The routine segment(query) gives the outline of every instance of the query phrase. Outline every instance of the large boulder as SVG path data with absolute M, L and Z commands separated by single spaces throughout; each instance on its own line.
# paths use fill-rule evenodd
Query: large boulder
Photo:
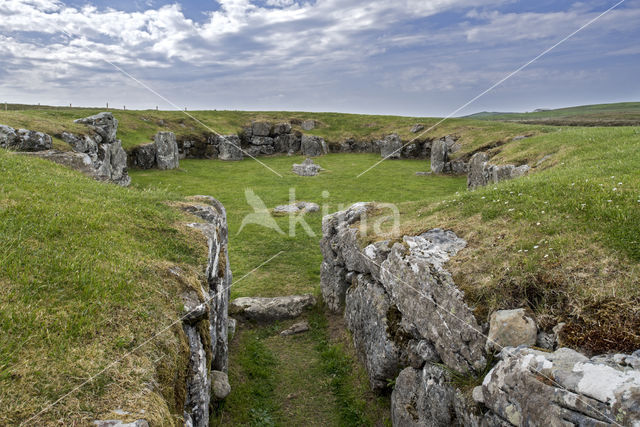
M 150 169 L 156 166 L 156 143 L 149 143 L 147 144 L 143 144 L 136 147 L 131 151 L 131 157 L 132 155 L 131 163 L 135 166 L 141 169 Z
M 591 426 L 612 424 L 630 426 L 640 425 L 640 370 L 608 358 L 589 358 L 571 349 L 561 348 L 552 353 L 525 348 L 505 348 L 499 355 L 501 360 L 485 377 L 481 387 L 473 392 L 474 399 L 483 404 L 497 415 L 515 425 L 570 425 Z
M 323 155 L 328 153 L 328 148 L 324 139 L 316 136 L 307 135 L 303 135 L 301 141 L 301 150 L 303 155 L 310 157 L 314 157 Z
M 319 174 L 321 167 L 313 162 L 313 159 L 308 158 L 301 164 L 293 164 L 292 168 L 294 173 L 300 176 L 315 176 Z
M 289 134 L 291 131 L 291 124 L 287 122 L 281 122 L 283 123 L 278 123 L 273 126 L 271 130 L 271 135 L 275 137 L 280 135 Z
M 16 146 L 17 135 L 15 129 L 11 127 L 4 125 L 0 125 L 0 148 L 10 148 Z
M 431 154 L 431 172 L 439 174 L 445 172 L 446 165 L 449 161 L 449 149 L 446 140 L 442 139 L 438 139 L 432 143 Z
M 101 113 L 83 119 L 79 119 L 74 122 L 86 124 L 94 132 L 84 135 L 77 135 L 65 132 L 62 135 L 62 139 L 69 144 L 75 152 L 86 154 L 91 160 L 91 166 L 89 174 L 98 180 L 114 182 L 122 186 L 128 186 L 131 181 L 127 168 L 127 155 L 120 141 L 116 137 L 118 122 L 111 113 Z M 65 156 L 56 156 L 61 160 Z
M 394 330 L 398 326 L 389 321 L 392 306 L 389 298 L 380 284 L 367 278 L 363 275 L 358 275 L 353 286 L 346 292 L 344 315 L 347 327 L 352 333 L 354 344 L 366 367 L 371 387 L 374 391 L 381 391 L 387 389 L 390 381 L 397 376 L 399 369 L 400 350 L 393 340 Z
M 156 147 L 156 164 L 158 168 L 162 170 L 175 169 L 179 167 L 179 153 L 175 134 L 172 132 L 158 132 L 154 138 L 154 143 Z
M 404 369 L 396 379 L 394 390 L 391 397 L 391 417 L 393 426 L 412 427 L 478 426 L 482 425 L 499 426 L 503 424 L 491 417 L 486 417 L 483 421 L 482 416 L 475 414 L 474 405 L 467 402 L 466 398 L 453 387 L 450 373 L 441 367 L 433 364 L 426 364 L 423 368 L 418 370 L 410 367 Z
M 528 346 L 532 346 L 536 344 L 537 336 L 537 328 L 534 320 L 527 316 L 524 309 L 515 309 L 513 310 L 500 310 L 493 313 L 490 318 L 490 327 L 486 345 L 487 351 L 497 350 L 498 351 L 505 347 L 510 346 L 516 347 L 521 345 Z
M 401 156 L 403 147 L 400 138 L 397 134 L 393 134 L 386 136 L 383 140 L 379 141 L 380 150 L 382 158 L 395 159 L 399 159 Z
M 284 134 L 277 136 L 274 140 L 274 146 L 275 152 L 293 154 L 299 152 L 301 147 L 301 134 Z
M 438 230 L 433 238 L 424 234 L 420 236 L 404 238 L 404 244 L 396 243 L 387 258 L 381 265 L 381 283 L 404 318 L 411 322 L 419 336 L 432 342 L 438 354 L 446 365 L 459 372 L 466 372 L 483 368 L 486 362 L 484 354 L 485 339 L 471 309 L 465 302 L 462 294 L 455 285 L 450 274 L 442 267 L 466 242 L 450 235 L 446 237 Z M 445 242 L 439 241 L 440 237 L 445 237 Z
M 253 137 L 266 137 L 270 136 L 272 127 L 270 123 L 266 122 L 256 121 L 251 123 L 251 132 Z
M 109 112 L 104 112 L 84 118 L 75 120 L 75 123 L 85 124 L 86 125 L 97 133 L 101 138 L 101 143 L 110 143 L 115 142 L 118 125 L 118 120 Z
M 234 315 L 242 317 L 249 320 L 264 322 L 294 318 L 300 316 L 304 310 L 316 304 L 315 298 L 309 294 L 270 298 L 252 297 L 243 297 L 233 300 L 230 306 L 230 313 Z
M 469 163 L 467 179 L 468 188 L 472 190 L 478 187 L 497 183 L 502 181 L 517 178 L 526 175 L 531 168 L 527 165 L 518 166 L 512 165 L 493 165 L 488 162 L 488 156 L 484 153 L 480 152 L 473 155 Z
M 308 131 L 312 130 L 316 127 L 316 123 L 315 120 L 309 119 L 308 120 L 304 120 L 301 124 L 301 128 L 306 131 Z
M 33 152 L 49 150 L 52 148 L 52 138 L 48 134 L 24 129 L 20 129 L 16 130 L 8 126 L 0 125 L 0 147 L 12 149 L 24 152 Z
M 213 396 L 218 400 L 222 400 L 226 398 L 229 394 L 231 392 L 231 388 L 229 382 L 228 376 L 225 372 L 213 370 L 211 373 L 212 375 L 212 386 Z
M 238 161 L 243 159 L 243 152 L 241 148 L 241 144 L 240 139 L 237 135 L 225 135 L 220 137 L 219 138 L 219 154 L 218 156 L 220 160 L 229 161 Z
M 469 168 L 467 178 L 467 185 L 469 189 L 474 189 L 478 187 L 487 185 L 488 181 L 488 175 L 485 167 L 488 161 L 488 157 L 486 153 L 482 152 L 474 153 L 469 162 Z

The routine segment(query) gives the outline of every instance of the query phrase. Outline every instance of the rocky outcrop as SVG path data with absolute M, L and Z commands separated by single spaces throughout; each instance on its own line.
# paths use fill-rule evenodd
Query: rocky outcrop
M 410 427 L 441 426 L 499 426 L 504 425 L 500 420 L 490 414 L 484 415 L 460 392 L 451 385 L 452 381 L 451 374 L 442 367 L 432 364 L 425 364 L 421 369 L 415 369 L 410 367 L 403 370 L 396 379 L 391 398 L 391 419 L 394 426 Z
M 245 126 L 238 135 L 229 135 L 223 136 L 212 133 L 205 133 L 198 135 L 191 134 L 178 136 L 177 141 L 180 158 L 220 158 L 226 160 L 241 160 L 240 151 L 225 146 L 223 153 L 223 141 L 228 140 L 244 150 L 244 155 L 254 157 L 278 154 L 285 154 L 289 155 L 311 153 L 315 155 L 320 155 L 330 152 L 355 153 L 381 153 L 382 145 L 386 145 L 387 139 L 397 147 L 401 147 L 398 158 L 428 158 L 431 150 L 431 140 L 427 139 L 416 140 L 404 146 L 397 136 L 390 135 L 381 140 L 374 139 L 366 140 L 358 140 L 351 138 L 339 141 L 325 141 L 321 138 L 306 145 L 303 150 L 302 143 L 303 133 L 292 128 L 292 122 L 300 126 L 303 122 L 294 118 L 290 122 L 271 122 L 257 121 Z M 136 155 L 132 152 L 132 158 Z M 238 143 L 233 142 L 238 139 Z M 315 143 L 320 140 L 320 144 Z
M 399 136 L 396 134 L 391 134 L 384 138 L 383 140 L 379 141 L 380 153 L 382 158 L 389 159 L 397 159 L 401 158 L 402 150 L 403 146 Z
M 376 391 L 381 391 L 387 388 L 389 384 L 399 373 L 400 350 L 393 340 L 393 328 L 397 326 L 391 323 L 396 319 L 389 319 L 392 307 L 391 300 L 379 283 L 364 275 L 360 274 L 354 280 L 353 284 L 346 293 L 345 302 L 345 319 L 347 327 L 350 331 L 358 331 L 352 335 L 354 344 L 367 369 L 371 388 Z
M 391 402 L 392 420 L 395 426 L 503 425 L 592 425 L 617 419 L 624 420 L 630 426 L 640 415 L 637 396 L 640 391 L 640 357 L 628 355 L 589 359 L 575 352 L 570 364 L 562 355 L 573 350 L 561 349 L 552 354 L 523 347 L 535 344 L 539 337 L 535 322 L 522 310 L 507 310 L 494 313 L 486 327 L 479 324 L 446 268 L 447 261 L 465 247 L 467 243 L 450 231 L 435 229 L 416 236 L 405 236 L 399 243 L 377 242 L 361 248 L 357 226 L 376 205 L 360 202 L 347 210 L 326 216 L 323 220 L 321 287 L 324 300 L 331 311 L 344 310 L 345 323 L 351 333 L 357 353 L 366 368 L 372 389 L 382 391 L 395 381 Z M 484 382 L 481 387 L 463 392 L 455 387 L 457 382 Z M 483 378 L 494 351 L 500 351 L 500 362 Z M 585 402 L 603 413 L 598 419 L 596 410 L 586 411 Z M 556 339 L 549 336 L 549 347 L 553 349 Z M 545 402 L 551 402 L 552 410 L 544 411 Z M 522 346 L 515 350 L 507 345 Z M 489 328 L 489 338 L 484 335 Z
M 620 364 L 611 357 L 597 357 L 590 359 L 573 350 L 562 348 L 552 353 L 539 351 L 528 348 L 514 348 L 508 347 L 500 353 L 500 361 L 486 376 L 481 386 L 473 392 L 474 398 L 511 425 L 531 425 L 535 424 L 592 426 L 613 424 L 629 426 L 640 425 L 640 370 L 626 365 L 624 357 Z
M 184 409 L 185 425 L 200 426 L 208 426 L 210 405 L 212 400 L 212 389 L 216 398 L 220 399 L 229 386 L 226 377 L 228 366 L 228 322 L 229 291 L 232 281 L 232 276 L 228 258 L 228 233 L 225 210 L 221 203 L 209 196 L 196 196 L 183 208 L 188 212 L 206 221 L 188 225 L 199 230 L 206 236 L 208 243 L 208 259 L 205 282 L 200 293 L 193 292 L 183 295 L 185 310 L 183 317 L 183 328 L 188 339 L 190 354 L 187 382 L 187 394 Z M 223 375 L 214 371 L 220 371 Z
M 17 130 L 8 126 L 0 125 L 0 148 L 5 148 L 23 152 L 34 152 L 48 150 L 52 149 L 52 137 L 44 133 L 23 129 Z
M 311 157 L 315 157 L 323 155 L 328 153 L 328 148 L 326 143 L 323 138 L 315 136 L 307 135 L 303 135 L 301 139 L 301 153 L 306 156 Z
M 308 158 L 301 164 L 293 164 L 292 168 L 294 173 L 300 176 L 315 176 L 319 174 L 321 167 L 313 162 L 313 159 Z
M 230 307 L 230 312 L 237 317 L 241 317 L 250 320 L 261 322 L 267 322 L 279 320 L 295 318 L 301 315 L 305 309 L 309 308 L 316 304 L 315 298 L 309 294 L 304 295 L 296 295 L 270 298 L 254 297 L 243 297 L 233 300 Z
M 158 132 L 154 138 L 154 142 L 156 154 L 156 164 L 158 169 L 163 170 L 175 169 L 179 167 L 179 158 L 178 147 L 176 141 L 176 135 L 172 132 Z
M 462 160 L 450 160 L 449 156 L 460 149 L 460 145 L 457 143 L 457 139 L 451 136 L 445 136 L 445 137 L 435 141 L 432 143 L 431 152 L 431 171 L 438 174 L 447 173 L 458 175 L 466 174 L 468 170 L 468 165 Z
M 120 140 L 116 139 L 118 121 L 109 113 L 100 113 L 100 114 L 75 121 L 74 122 L 87 124 L 92 133 L 81 135 L 77 135 L 66 132 L 61 133 L 61 138 L 72 147 L 73 153 L 51 150 L 37 153 L 37 156 L 77 169 L 99 181 L 108 181 L 116 183 L 122 186 L 128 186 L 131 180 L 128 174 L 127 163 L 127 155 L 122 146 Z
M 527 165 L 518 166 L 512 165 L 493 165 L 488 162 L 488 157 L 486 153 L 480 152 L 473 155 L 470 160 L 467 181 L 468 188 L 472 190 L 479 187 L 497 183 L 501 181 L 517 178 L 526 175 L 531 168 Z
M 220 160 L 229 161 L 238 161 L 243 159 L 243 152 L 241 148 L 241 143 L 240 138 L 236 135 L 227 135 L 221 137 L 217 139 L 218 143 L 219 156 Z

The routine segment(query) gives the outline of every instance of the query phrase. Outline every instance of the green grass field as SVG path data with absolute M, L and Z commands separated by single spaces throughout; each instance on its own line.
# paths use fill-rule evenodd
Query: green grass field
M 484 112 L 471 115 L 466 118 L 482 120 L 492 120 L 561 126 L 640 126 L 640 102 L 626 102 L 626 103 L 600 104 L 572 107 L 525 113 L 496 113 Z

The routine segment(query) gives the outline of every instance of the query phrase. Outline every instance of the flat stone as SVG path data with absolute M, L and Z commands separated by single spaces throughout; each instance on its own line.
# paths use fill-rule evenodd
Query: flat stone
M 218 146 L 219 152 L 219 159 L 225 161 L 239 161 L 243 159 L 243 151 L 242 153 L 240 138 L 236 135 L 225 135 L 218 138 L 219 142 Z
M 424 125 L 420 124 L 415 124 L 410 130 L 411 133 L 417 133 L 425 129 Z
M 288 336 L 303 333 L 309 331 L 310 329 L 309 323 L 307 321 L 303 321 L 293 325 L 287 329 L 282 331 L 280 335 L 284 336 Z
M 275 213 L 285 213 L 285 214 L 289 213 L 307 212 L 311 213 L 319 211 L 319 205 L 315 203 L 307 202 L 299 202 L 288 205 L 280 205 L 275 207 L 273 211 Z
M 292 168 L 294 173 L 300 176 L 317 176 L 322 168 L 318 165 L 314 163 L 312 159 L 308 158 L 301 164 L 293 164 Z
M 232 301 L 229 308 L 230 313 L 234 315 L 241 316 L 249 320 L 264 322 L 294 318 L 300 316 L 304 310 L 316 304 L 315 298 L 309 293 L 304 295 L 296 295 L 271 298 L 251 297 L 246 297 L 238 298 Z

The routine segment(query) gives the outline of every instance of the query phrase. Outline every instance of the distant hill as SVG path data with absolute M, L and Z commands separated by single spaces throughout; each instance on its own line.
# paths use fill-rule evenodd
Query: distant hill
M 640 102 L 625 102 L 627 103 L 600 104 L 554 109 L 539 109 L 529 113 L 514 113 L 482 112 L 470 115 L 465 117 L 481 120 L 489 120 L 508 121 L 532 124 L 542 124 L 564 126 L 640 126 Z

